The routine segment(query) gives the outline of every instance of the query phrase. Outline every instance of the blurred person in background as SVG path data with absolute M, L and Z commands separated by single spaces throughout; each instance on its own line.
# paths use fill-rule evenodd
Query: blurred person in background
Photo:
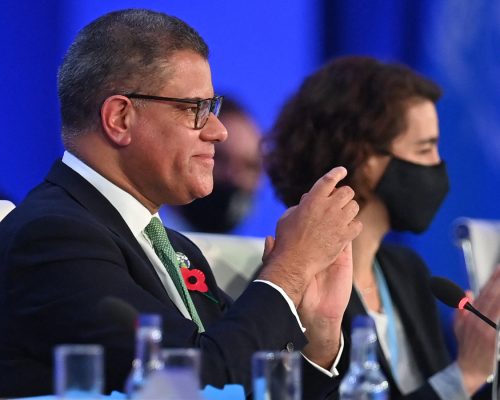
M 351 56 L 334 60 L 306 79 L 298 91 L 284 106 L 270 135 L 265 153 L 265 165 L 277 194 L 288 207 L 296 205 L 318 177 L 335 165 L 344 165 L 350 173 L 343 182 L 354 189 L 360 208 L 359 219 L 363 225 L 363 232 L 353 241 L 354 286 L 343 323 L 344 334 L 349 337 L 352 318 L 358 314 L 368 314 L 375 319 L 380 344 L 378 357 L 390 384 L 391 399 L 466 399 L 478 391 L 492 371 L 494 350 L 494 331 L 471 313 L 462 310 L 456 314 L 455 329 L 458 346 L 457 360 L 453 363 L 447 351 L 434 298 L 429 287 L 429 271 L 421 258 L 413 251 L 405 247 L 383 243 L 384 236 L 391 230 L 421 233 L 427 229 L 448 191 L 448 175 L 438 150 L 439 132 L 436 105 L 442 92 L 434 82 L 419 75 L 406 66 L 380 62 L 372 58 Z M 500 314 L 500 269 L 491 278 L 475 301 L 476 307 L 496 322 Z
M 205 197 L 196 200 L 186 205 L 172 207 L 164 206 L 161 211 L 167 220 L 178 230 L 214 233 L 231 233 L 244 219 L 251 212 L 256 192 L 259 187 L 262 170 L 262 157 L 260 149 L 261 132 L 255 121 L 239 102 L 225 95 L 219 118 L 228 131 L 228 138 L 223 142 L 216 144 L 214 175 L 214 188 L 212 193 Z

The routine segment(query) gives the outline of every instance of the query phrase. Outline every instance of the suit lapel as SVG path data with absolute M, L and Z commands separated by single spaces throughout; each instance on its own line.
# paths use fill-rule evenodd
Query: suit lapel
M 155 283 L 154 287 L 149 287 L 158 298 L 164 301 L 169 298 L 164 289 L 162 283 L 148 258 L 120 214 L 116 209 L 99 191 L 80 175 L 59 160 L 54 164 L 46 177 L 46 181 L 58 186 L 65 190 L 71 197 L 110 230 L 113 234 L 117 236 L 127 243 L 133 250 L 134 254 L 139 258 L 141 267 L 146 266 L 148 269 L 149 275 L 153 276 Z
M 47 181 L 62 188 L 78 203 L 108 228 L 114 234 L 123 240 L 132 248 L 135 255 L 140 258 L 139 275 L 145 266 L 148 270 L 148 277 L 152 275 L 154 284 L 151 284 L 151 278 L 147 279 L 147 289 L 163 302 L 167 301 L 174 305 L 164 288 L 153 266 L 118 211 L 114 207 L 95 187 L 73 170 L 58 160 L 52 167 L 46 178 Z M 215 280 L 206 260 L 196 246 L 177 232 L 168 230 L 169 237 L 175 250 L 185 253 L 194 263 L 194 267 L 202 270 L 205 274 L 208 285 L 212 294 L 219 300 L 218 291 Z M 210 300 L 198 293 L 192 293 L 193 301 L 204 323 L 220 317 L 221 309 L 219 304 Z
M 141 250 L 140 252 L 145 260 L 147 258 L 137 241 L 117 210 L 113 206 L 99 191 L 86 180 L 77 173 L 60 161 L 57 161 L 47 175 L 46 180 L 61 187 L 77 202 L 100 220 L 112 231 L 119 236 L 124 237 L 134 246 L 135 250 Z

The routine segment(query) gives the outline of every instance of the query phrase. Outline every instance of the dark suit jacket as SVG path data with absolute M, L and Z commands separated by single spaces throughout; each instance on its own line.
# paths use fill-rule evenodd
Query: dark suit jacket
M 377 256 L 387 282 L 393 303 L 398 310 L 405 331 L 417 365 L 425 380 L 451 363 L 445 344 L 440 325 L 437 307 L 428 283 L 429 273 L 424 263 L 412 250 L 394 245 L 382 245 Z M 385 375 L 388 379 L 391 390 L 391 399 L 422 399 L 429 400 L 440 399 L 427 381 L 421 388 L 406 396 L 402 396 L 395 383 L 388 362 L 385 358 L 379 344 L 378 349 L 378 358 Z M 353 316 L 361 314 L 366 315 L 358 294 L 353 290 L 343 323 L 344 334 L 350 336 L 350 327 Z
M 10 397 L 40 395 L 52 392 L 52 353 L 55 345 L 63 343 L 99 343 L 105 347 L 107 390 L 122 390 L 134 353 L 134 332 L 99 316 L 99 303 L 105 296 L 115 296 L 124 300 L 141 312 L 158 313 L 163 317 L 163 347 L 201 347 L 203 356 L 202 381 L 219 387 L 227 383 L 240 383 L 250 388 L 250 357 L 256 350 L 268 349 L 303 348 L 306 340 L 286 302 L 276 290 L 263 283 L 252 283 L 234 304 L 218 287 L 205 258 L 192 242 L 178 232 L 167 230 L 174 249 L 188 255 L 192 266 L 204 271 L 211 294 L 216 298 L 215 302 L 198 293 L 191 295 L 206 329 L 206 334 L 198 334 L 196 325 L 183 317 L 168 296 L 148 258 L 115 208 L 86 180 L 59 161 L 54 164 L 45 181 L 29 193 L 28 197 L 0 223 L 0 397 Z M 338 387 L 337 380 L 328 378 L 305 363 L 304 399 L 323 398 Z

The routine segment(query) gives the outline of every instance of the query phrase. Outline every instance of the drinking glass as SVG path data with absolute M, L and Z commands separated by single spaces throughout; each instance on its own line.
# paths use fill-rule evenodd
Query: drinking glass
M 188 399 L 196 400 L 201 399 L 200 390 L 200 350 L 191 348 L 169 348 L 161 350 L 161 361 L 162 367 L 149 375 L 139 397 L 143 400 L 147 400 L 151 399 L 156 400 L 161 397 L 164 400 L 171 400 Z
M 55 363 L 54 374 L 54 380 L 55 392 L 58 397 L 64 399 L 99 399 L 103 391 L 103 349 L 101 345 L 87 344 L 64 344 L 56 347 L 54 351 L 54 359 Z
M 262 351 L 254 354 L 252 358 L 253 391 L 254 395 L 254 400 L 300 400 L 302 391 L 301 380 L 301 364 L 302 360 L 299 352 L 268 352 Z

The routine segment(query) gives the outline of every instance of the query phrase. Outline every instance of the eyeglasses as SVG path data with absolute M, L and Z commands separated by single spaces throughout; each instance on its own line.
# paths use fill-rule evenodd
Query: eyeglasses
M 185 103 L 192 104 L 196 104 L 195 122 L 194 129 L 202 129 L 205 125 L 211 112 L 217 117 L 219 114 L 223 100 L 223 96 L 215 96 L 212 98 L 198 100 L 182 98 L 177 98 L 156 96 L 133 93 L 125 94 L 126 97 L 131 98 L 147 100 L 162 101 Z

